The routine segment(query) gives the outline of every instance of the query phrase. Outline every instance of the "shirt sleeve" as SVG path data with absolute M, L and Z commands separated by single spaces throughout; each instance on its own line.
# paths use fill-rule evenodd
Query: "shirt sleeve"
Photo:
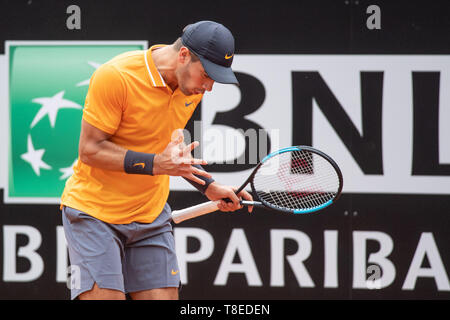
M 94 73 L 91 78 L 83 112 L 83 120 L 103 131 L 110 134 L 114 134 L 119 126 L 125 106 L 126 93 L 126 89 L 124 81 L 120 73 L 113 66 L 107 65 L 101 65 Z

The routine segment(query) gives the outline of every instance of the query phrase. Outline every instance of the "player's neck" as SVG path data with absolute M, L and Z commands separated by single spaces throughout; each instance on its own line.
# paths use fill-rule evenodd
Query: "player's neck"
M 163 47 L 157 48 L 152 51 L 152 58 L 156 67 L 167 85 L 174 91 L 178 87 L 178 83 L 175 74 L 177 52 L 172 48 L 171 44 Z

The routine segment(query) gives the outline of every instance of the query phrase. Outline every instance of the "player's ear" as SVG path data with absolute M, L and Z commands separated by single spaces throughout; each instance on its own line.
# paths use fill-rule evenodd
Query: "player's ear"
M 183 64 L 189 61 L 190 57 L 190 53 L 189 50 L 185 47 L 181 47 L 178 53 L 178 56 L 179 62 Z

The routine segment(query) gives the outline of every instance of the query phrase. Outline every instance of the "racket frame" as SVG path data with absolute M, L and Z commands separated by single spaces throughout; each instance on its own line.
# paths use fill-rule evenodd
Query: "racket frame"
M 342 192 L 343 184 L 343 176 L 341 171 L 339 167 L 333 159 L 329 156 L 323 152 L 312 147 L 300 145 L 301 146 L 296 146 L 288 147 L 281 149 L 269 154 L 264 158 L 260 162 L 246 181 L 236 192 L 238 194 L 249 182 L 251 187 L 254 197 L 262 204 L 266 207 L 273 210 L 278 211 L 287 212 L 285 213 L 303 214 L 312 213 L 323 209 L 329 206 L 335 202 L 340 196 Z M 339 182 L 339 186 L 335 196 L 328 201 L 320 205 L 311 208 L 305 209 L 289 209 L 277 206 L 270 203 L 259 197 L 254 185 L 253 179 L 261 165 L 271 158 L 280 154 L 287 152 L 302 151 L 300 150 L 305 150 L 316 154 L 320 156 L 329 162 L 335 170 L 338 177 Z

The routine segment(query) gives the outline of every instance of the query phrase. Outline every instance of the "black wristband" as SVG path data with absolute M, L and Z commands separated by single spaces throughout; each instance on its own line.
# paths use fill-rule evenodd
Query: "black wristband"
M 124 161 L 124 172 L 131 174 L 140 174 L 153 175 L 153 162 L 155 154 L 149 153 L 136 152 L 131 150 L 128 150 L 125 156 Z
M 207 191 L 206 190 L 211 183 L 215 181 L 214 179 L 210 178 L 206 178 L 206 177 L 194 174 L 194 176 L 195 176 L 204 181 L 205 181 L 205 184 L 203 185 L 186 178 L 183 178 L 192 185 L 203 194 Z M 202 166 L 198 165 L 191 165 L 201 170 L 204 170 Z

